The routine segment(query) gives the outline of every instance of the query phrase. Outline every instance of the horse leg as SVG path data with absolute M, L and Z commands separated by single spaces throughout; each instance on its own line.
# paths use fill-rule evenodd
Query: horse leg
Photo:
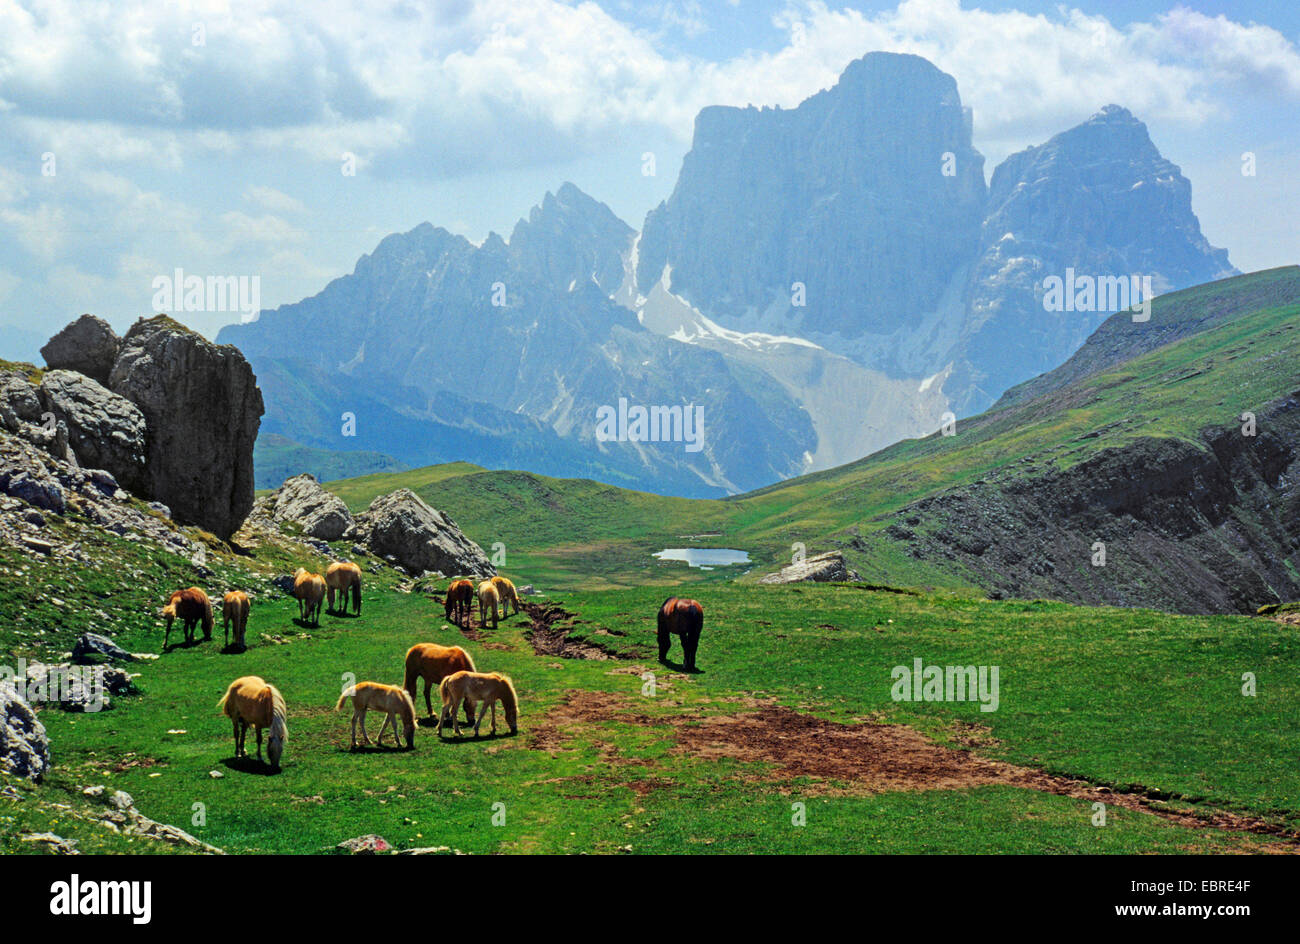
M 477 739 L 480 735 L 481 722 L 487 714 L 489 709 L 489 702 L 485 701 L 480 704 L 476 720 L 474 724 L 474 735 Z
M 390 725 L 394 721 L 392 713 L 386 713 L 378 735 L 376 742 L 378 746 L 382 747 L 384 737 Z M 394 738 L 396 742 L 395 727 L 394 729 Z
M 356 749 L 356 734 L 358 714 L 354 707 L 354 712 L 351 721 L 351 730 L 350 749 Z
M 367 708 L 363 707 L 359 710 L 360 720 L 360 726 L 362 734 L 363 742 L 367 747 L 371 744 L 366 727 L 366 716 Z
M 699 638 L 699 632 L 688 632 L 682 634 L 681 638 L 684 655 L 684 664 L 687 671 L 692 672 L 696 670 L 695 661 Z
M 474 710 L 472 701 L 467 694 L 465 697 L 464 707 L 466 718 L 468 723 L 474 723 Z
M 668 653 L 671 645 L 671 633 L 665 628 L 660 627 L 658 632 L 659 663 L 666 663 Z
M 450 711 L 453 727 L 454 734 L 458 737 L 462 736 L 457 717 L 457 712 L 461 706 L 461 697 L 454 694 Z M 472 723 L 472 712 L 468 707 L 468 702 L 466 699 L 467 707 L 467 712 L 470 716 L 470 720 Z
M 424 677 L 424 695 L 427 709 L 428 717 L 432 717 L 433 715 L 431 701 L 431 683 L 428 677 Z
M 257 754 L 259 762 L 263 761 L 262 748 L 262 727 L 258 724 L 256 728 L 257 748 L 258 754 Z
M 496 713 L 495 708 L 496 702 L 495 698 L 491 703 L 491 732 L 494 737 L 496 734 Z

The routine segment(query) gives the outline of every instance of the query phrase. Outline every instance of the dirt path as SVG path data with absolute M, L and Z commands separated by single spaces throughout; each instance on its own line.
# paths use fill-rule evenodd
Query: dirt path
M 636 703 L 628 697 L 607 692 L 568 690 L 564 700 L 530 736 L 530 746 L 544 750 L 562 750 L 569 726 L 611 721 L 670 729 L 677 743 L 673 752 L 701 759 L 726 758 L 773 765 L 770 769 L 754 769 L 750 781 L 778 783 L 805 776 L 825 782 L 811 789 L 825 793 L 869 794 L 889 791 L 948 790 L 996 784 L 1025 788 L 1150 814 L 1184 826 L 1249 832 L 1279 839 L 1271 851 L 1300 853 L 1300 834 L 1255 817 L 1221 810 L 1187 812 L 1167 807 L 1165 798 L 1139 792 L 1117 792 L 1099 785 L 983 757 L 975 752 L 939 745 L 907 726 L 870 723 L 846 725 L 813 717 L 769 702 L 754 702 L 754 710 L 701 717 L 652 717 L 636 712 Z M 608 760 L 617 761 L 617 750 L 601 750 Z

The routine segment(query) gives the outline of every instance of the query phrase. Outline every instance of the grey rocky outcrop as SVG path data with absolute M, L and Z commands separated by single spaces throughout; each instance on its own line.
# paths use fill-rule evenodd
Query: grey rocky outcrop
M 0 768 L 13 775 L 37 781 L 42 779 L 50 764 L 49 745 L 45 729 L 30 706 L 9 681 L 0 681 Z
M 425 571 L 438 571 L 448 575 L 470 575 L 485 577 L 495 574 L 495 569 L 480 546 L 465 536 L 452 520 L 426 503 L 410 490 L 404 488 L 374 499 L 366 511 L 358 516 L 347 538 L 362 541 L 375 555 L 392 559 L 409 573 L 418 575 Z
M 227 540 L 246 518 L 254 503 L 253 449 L 264 407 L 253 371 L 241 353 L 231 345 L 215 345 L 164 315 L 138 321 L 127 333 L 109 378 L 108 388 L 134 403 L 144 416 L 148 432 L 146 497 L 166 503 L 179 520 L 192 522 Z
M 136 662 L 136 657 L 119 646 L 109 638 L 96 633 L 86 632 L 75 642 L 72 651 L 72 660 L 79 664 L 90 664 L 102 661 L 115 662 Z
M 84 314 L 51 338 L 41 349 L 41 355 L 49 368 L 70 370 L 84 375 L 102 384 L 107 384 L 110 373 L 118 357 L 121 341 L 107 322 L 89 314 Z
M 178 827 L 156 821 L 142 814 L 136 807 L 132 796 L 120 790 L 109 792 L 102 784 L 82 789 L 82 793 L 89 801 L 101 804 L 105 807 L 99 818 L 105 824 L 122 834 L 161 841 L 175 846 L 188 848 L 204 854 L 224 854 L 223 850 L 202 841 Z
M 778 572 L 762 577 L 759 582 L 765 584 L 780 584 L 800 582 L 843 582 L 860 580 L 859 575 L 848 568 L 841 551 L 831 551 L 795 562 Z
M 38 391 L 41 407 L 67 428 L 67 441 L 79 465 L 86 468 L 108 470 L 126 490 L 140 493 L 147 483 L 145 417 L 135 405 L 89 377 L 69 370 L 60 369 L 46 372 L 43 376 Z
M 311 474 L 305 473 L 287 479 L 274 495 L 273 517 L 280 521 L 291 521 L 300 525 L 308 536 L 327 541 L 338 540 L 353 524 L 353 518 L 346 505 L 339 497 L 324 489 Z

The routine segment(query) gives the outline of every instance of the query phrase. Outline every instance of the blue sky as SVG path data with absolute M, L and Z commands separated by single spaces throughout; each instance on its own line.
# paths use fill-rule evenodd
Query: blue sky
M 957 78 L 988 173 L 1006 154 L 1048 138 L 1114 101 L 1147 122 L 1157 146 L 1189 177 L 1205 234 L 1245 270 L 1300 261 L 1300 3 L 1074 3 L 908 0 L 902 3 L 662 2 L 518 0 L 277 3 L 0 2 L 0 356 L 32 355 L 32 346 L 84 310 L 122 327 L 152 310 L 154 278 L 181 268 L 188 274 L 259 277 L 264 307 L 298 300 L 347 270 L 384 235 L 428 220 L 479 241 L 492 229 L 505 234 L 549 190 L 570 179 L 638 228 L 646 211 L 670 193 L 698 108 L 712 103 L 793 105 L 831 83 L 850 60 L 877 49 L 923 54 Z M 239 316 L 218 312 L 183 316 L 206 333 Z M 1256 175 L 1241 174 L 1243 153 L 1255 154 Z M 641 173 L 646 152 L 655 155 L 655 176 Z M 355 155 L 356 175 L 343 174 L 344 154 Z

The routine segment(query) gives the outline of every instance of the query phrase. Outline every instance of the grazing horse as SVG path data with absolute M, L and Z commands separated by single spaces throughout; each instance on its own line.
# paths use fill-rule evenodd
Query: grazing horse
M 235 645 L 240 649 L 245 649 L 245 631 L 251 604 L 248 595 L 241 591 L 231 591 L 224 594 L 222 606 L 226 645 L 229 648 L 231 627 L 233 622 Z
M 469 654 L 459 646 L 446 647 L 433 643 L 421 643 L 411 647 L 406 654 L 404 687 L 414 701 L 416 696 L 417 680 L 424 679 L 424 695 L 429 718 L 433 715 L 431 701 L 431 688 L 438 685 L 446 676 L 462 670 L 475 671 L 475 666 Z M 466 721 L 473 722 L 472 708 L 466 705 Z
M 437 732 L 440 738 L 444 723 L 450 719 L 456 736 L 461 736 L 456 711 L 463 701 L 467 709 L 467 715 L 471 715 L 473 703 L 479 704 L 477 719 L 474 723 L 474 735 L 478 737 L 481 724 L 490 706 L 492 714 L 491 734 L 496 735 L 496 701 L 501 700 L 511 735 L 517 734 L 517 695 L 510 679 L 499 673 L 480 673 L 469 671 L 459 671 L 443 679 L 439 687 L 442 705 Z
M 475 594 L 473 582 L 466 579 L 459 579 L 452 582 L 447 591 L 445 603 L 445 618 L 463 626 L 465 617 L 471 614 Z M 457 617 L 453 621 L 453 608 Z
M 659 662 L 665 662 L 671 643 L 671 635 L 676 634 L 680 636 L 684 657 L 684 666 L 687 671 L 696 671 L 695 660 L 699 639 L 703 624 L 703 607 L 693 599 L 671 597 L 664 602 L 658 614 L 658 632 Z
M 210 599 L 202 589 L 197 587 L 192 587 L 172 592 L 162 612 L 165 623 L 164 650 L 166 647 L 173 621 L 178 618 L 182 621 L 186 643 L 193 641 L 195 627 L 201 623 L 205 640 L 210 640 L 215 622 Z
M 485 580 L 478 585 L 477 592 L 479 607 L 479 620 L 480 626 L 486 626 L 486 615 L 490 607 L 492 622 L 492 628 L 496 629 L 498 625 L 500 596 L 496 587 L 490 580 Z
M 262 730 L 269 727 L 267 754 L 272 768 L 279 769 L 283 749 L 288 737 L 285 702 L 278 689 L 256 676 L 246 676 L 233 681 L 218 706 L 232 721 L 236 746 L 236 758 L 246 757 L 245 740 L 248 727 L 253 726 L 256 730 L 259 762 L 262 758 Z
M 304 568 L 298 568 L 294 575 L 294 596 L 299 600 L 300 618 L 304 623 L 310 621 L 319 626 L 320 613 L 327 589 L 325 580 L 321 575 L 307 572 Z
M 348 608 L 348 595 L 350 590 L 352 606 L 357 616 L 361 614 L 361 568 L 356 564 L 349 561 L 330 563 L 325 575 L 328 595 L 328 612 L 335 612 L 335 591 L 340 593 L 340 608 L 338 612 L 346 613 Z
M 395 745 L 397 741 L 397 715 L 401 715 L 403 734 L 407 749 L 412 749 L 415 726 L 415 707 L 411 696 L 404 688 L 373 682 L 365 681 L 344 689 L 334 709 L 340 710 L 350 696 L 353 701 L 353 715 L 351 723 L 351 748 L 355 749 L 357 745 L 357 727 L 360 723 L 363 744 L 369 746 L 370 742 L 365 725 L 366 712 L 370 709 L 385 712 L 386 718 L 377 738 L 377 744 L 381 747 L 385 732 L 391 725 Z
M 496 587 L 502 606 L 502 618 L 510 616 L 510 607 L 512 603 L 515 614 L 519 613 L 521 608 L 516 588 L 512 581 L 502 576 L 492 576 L 491 583 Z

